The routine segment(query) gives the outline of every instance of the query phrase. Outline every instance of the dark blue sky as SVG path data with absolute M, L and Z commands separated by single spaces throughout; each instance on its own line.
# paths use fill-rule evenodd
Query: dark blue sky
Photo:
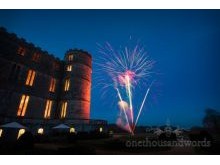
M 47 51 L 62 59 L 65 51 L 71 48 L 79 48 L 84 49 L 91 53 L 95 62 L 99 55 L 97 51 L 97 43 L 110 42 L 113 46 L 118 47 L 126 43 L 131 36 L 140 40 L 145 46 L 149 56 L 156 61 L 155 70 L 161 73 L 156 78 L 160 85 L 155 87 L 149 101 L 145 106 L 143 115 L 140 118 L 140 124 L 151 124 L 149 125 L 164 124 L 168 118 L 172 124 L 187 127 L 193 125 L 200 125 L 203 117 L 205 108 L 209 107 L 220 110 L 220 64 L 220 10 L 0 10 L 0 26 L 4 26 L 9 32 L 13 32 Z M 93 88 L 92 93 L 91 118 L 107 119 L 110 122 L 115 122 L 117 113 L 117 106 L 105 106 L 112 103 L 112 98 L 100 99 L 100 90 Z M 97 81 L 93 79 L 93 87 Z M 93 66 L 94 74 L 97 68 Z M 152 98 L 156 94 L 156 101 Z M 144 95 L 144 91 L 139 94 Z

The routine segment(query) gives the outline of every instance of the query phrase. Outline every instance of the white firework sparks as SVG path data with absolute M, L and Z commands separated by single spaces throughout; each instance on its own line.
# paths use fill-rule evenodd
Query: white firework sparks
M 119 107 L 123 110 L 125 119 L 126 125 L 128 125 L 128 131 L 133 134 L 133 132 L 141 114 L 143 107 L 150 90 L 152 83 L 147 89 L 147 91 L 143 100 L 140 108 L 138 111 L 136 119 L 134 120 L 133 94 L 134 88 L 139 85 L 143 82 L 147 81 L 147 79 L 153 72 L 151 71 L 155 62 L 149 59 L 149 57 L 143 47 L 142 47 L 137 44 L 133 47 L 124 47 L 124 49 L 118 51 L 114 50 L 112 46 L 108 42 L 103 46 L 99 44 L 99 53 L 103 56 L 100 56 L 100 62 L 94 64 L 98 65 L 99 81 L 99 85 L 103 85 L 102 86 L 104 90 L 110 87 L 116 89 L 118 98 L 120 103 L 128 103 L 128 108 L 125 109 L 123 105 L 126 104 L 118 104 L 123 107 Z M 125 91 L 126 95 L 123 99 L 122 97 L 122 92 Z M 108 75 L 109 79 L 105 79 L 103 75 Z

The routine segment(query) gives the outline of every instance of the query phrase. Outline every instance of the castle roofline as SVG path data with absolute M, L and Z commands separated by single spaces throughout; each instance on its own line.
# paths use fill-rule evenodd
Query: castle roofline
M 87 55 L 91 58 L 92 58 L 91 54 L 86 51 L 85 51 L 81 49 L 73 48 L 74 49 L 70 49 L 66 51 L 65 56 L 68 54 L 73 53 L 82 53 Z
M 26 41 L 24 38 L 20 37 L 19 37 L 14 33 L 12 33 L 8 32 L 6 28 L 2 27 L 0 27 L 0 33 L 4 33 L 8 34 L 11 38 L 19 43 L 20 42 L 26 46 L 28 48 L 35 49 L 36 51 L 48 56 L 49 56 L 55 59 L 55 60 L 62 61 L 59 57 L 57 57 L 54 55 L 49 53 L 45 50 L 42 50 L 42 49 L 31 42 Z

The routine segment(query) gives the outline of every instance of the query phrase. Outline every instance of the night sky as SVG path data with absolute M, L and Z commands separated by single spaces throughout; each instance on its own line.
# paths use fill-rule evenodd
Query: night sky
M 204 110 L 207 108 L 213 108 L 220 111 L 220 50 L 220 10 L 0 10 L 0 26 L 4 27 L 10 32 L 16 33 L 20 37 L 22 37 L 61 59 L 68 48 L 78 48 L 83 49 L 91 53 L 94 61 L 100 56 L 97 50 L 97 43 L 102 43 L 109 42 L 116 48 L 126 43 L 131 37 L 141 41 L 145 46 L 147 53 L 156 63 L 154 69 L 159 73 L 156 77 L 157 83 L 152 91 L 148 101 L 145 106 L 140 120 L 139 125 L 163 125 L 169 119 L 171 124 L 183 127 L 188 127 L 202 124 L 202 119 L 205 115 Z M 99 87 L 94 87 L 96 83 L 95 75 L 97 67 L 93 65 L 93 76 L 91 108 L 91 118 L 96 119 L 107 119 L 111 124 L 115 122 L 118 111 L 117 106 L 112 105 L 114 98 L 110 97 L 101 98 Z M 138 96 L 143 96 L 146 90 L 140 90 Z

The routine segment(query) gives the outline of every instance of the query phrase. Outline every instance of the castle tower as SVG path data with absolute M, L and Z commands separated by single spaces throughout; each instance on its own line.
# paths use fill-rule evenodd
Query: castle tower
M 76 119 L 90 119 L 90 102 L 91 88 L 92 58 L 90 54 L 81 50 L 72 49 L 68 51 L 67 51 L 65 55 L 65 67 L 63 81 L 63 85 L 61 101 L 60 116 L 61 118 L 69 120 Z

